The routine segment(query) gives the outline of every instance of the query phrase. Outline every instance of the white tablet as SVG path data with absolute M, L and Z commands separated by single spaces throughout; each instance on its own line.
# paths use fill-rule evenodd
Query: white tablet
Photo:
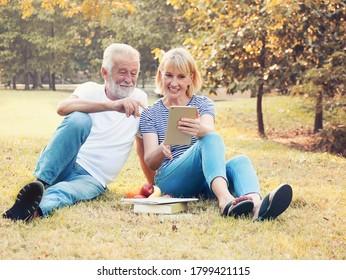
M 197 107 L 183 106 L 171 106 L 169 110 L 169 115 L 166 132 L 164 143 L 168 145 L 190 145 L 192 136 L 188 134 L 182 132 L 178 130 L 177 125 L 178 127 L 178 121 L 182 118 L 197 118 Z

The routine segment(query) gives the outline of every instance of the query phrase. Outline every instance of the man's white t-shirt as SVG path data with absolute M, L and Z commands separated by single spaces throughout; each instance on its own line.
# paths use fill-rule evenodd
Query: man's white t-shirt
M 139 128 L 139 118 L 133 116 L 127 117 L 125 113 L 121 113 L 114 111 L 106 111 L 95 113 L 89 113 L 92 120 L 92 126 L 91 131 L 87 139 L 81 148 L 77 156 L 77 163 L 84 168 L 87 172 L 101 183 L 105 187 L 114 180 L 121 170 L 129 156 L 134 141 Z M 73 94 L 83 99 L 98 101 L 110 101 L 106 95 L 105 90 L 105 85 L 101 85 L 93 82 L 88 82 L 77 87 Z M 130 97 L 140 101 L 147 106 L 148 102 L 146 93 L 136 87 Z

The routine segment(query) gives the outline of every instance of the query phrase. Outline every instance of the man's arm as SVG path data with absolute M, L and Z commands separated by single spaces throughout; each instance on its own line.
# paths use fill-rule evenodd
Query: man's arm
M 71 95 L 71 96 L 61 101 L 58 105 L 57 109 L 57 113 L 62 116 L 66 116 L 72 112 L 77 111 L 88 113 L 92 113 L 106 111 L 116 111 L 124 113 L 128 116 L 132 115 L 138 117 L 140 116 L 140 112 L 139 107 L 146 108 L 140 101 L 130 98 L 126 98 L 113 101 L 109 100 L 110 101 L 98 101 L 88 100 L 82 99 L 75 95 Z
M 149 168 L 145 162 L 144 159 L 144 146 L 142 137 L 136 136 L 136 148 L 137 154 L 140 160 L 140 164 L 143 172 L 145 176 L 147 179 L 148 183 L 154 184 L 154 181 L 155 171 Z

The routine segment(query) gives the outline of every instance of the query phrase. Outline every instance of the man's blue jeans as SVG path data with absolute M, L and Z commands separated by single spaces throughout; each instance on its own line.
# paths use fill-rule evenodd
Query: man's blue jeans
M 92 121 L 88 114 L 79 112 L 74 112 L 65 117 L 48 144 L 41 153 L 34 173 L 35 177 L 47 183 L 48 186 L 43 195 L 42 200 L 39 206 L 44 217 L 48 216 L 54 210 L 66 206 L 72 205 L 80 201 L 91 200 L 103 193 L 105 189 L 102 184 L 95 179 L 86 171 L 80 166 L 76 162 L 77 155 L 81 147 L 86 140 L 90 133 Z
M 215 133 L 210 133 L 199 140 L 182 155 L 167 166 L 160 170 L 155 177 L 155 184 L 160 187 L 161 191 L 174 197 L 193 197 L 202 196 L 206 198 L 216 198 L 210 187 L 213 180 L 217 177 L 223 177 L 228 183 L 228 189 L 233 196 L 238 197 L 251 193 L 256 193 L 260 194 L 258 178 L 249 158 L 244 155 L 238 155 L 225 162 L 225 148 L 223 140 L 219 134 Z

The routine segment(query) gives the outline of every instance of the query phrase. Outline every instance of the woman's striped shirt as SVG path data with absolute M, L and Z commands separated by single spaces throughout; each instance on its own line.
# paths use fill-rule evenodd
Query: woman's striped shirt
M 140 122 L 140 130 L 142 134 L 149 133 L 154 133 L 158 135 L 159 145 L 164 141 L 167 124 L 168 119 L 169 111 L 163 103 L 162 98 L 146 109 L 142 111 Z M 214 104 L 209 98 L 201 96 L 194 95 L 190 101 L 187 106 L 197 107 L 200 116 L 205 114 L 209 114 L 215 118 L 215 109 Z M 182 154 L 192 145 L 198 140 L 193 135 L 191 145 L 171 145 L 171 151 L 173 160 L 171 161 L 167 158 L 165 158 L 159 169 L 159 170 L 171 162 L 179 157 Z

